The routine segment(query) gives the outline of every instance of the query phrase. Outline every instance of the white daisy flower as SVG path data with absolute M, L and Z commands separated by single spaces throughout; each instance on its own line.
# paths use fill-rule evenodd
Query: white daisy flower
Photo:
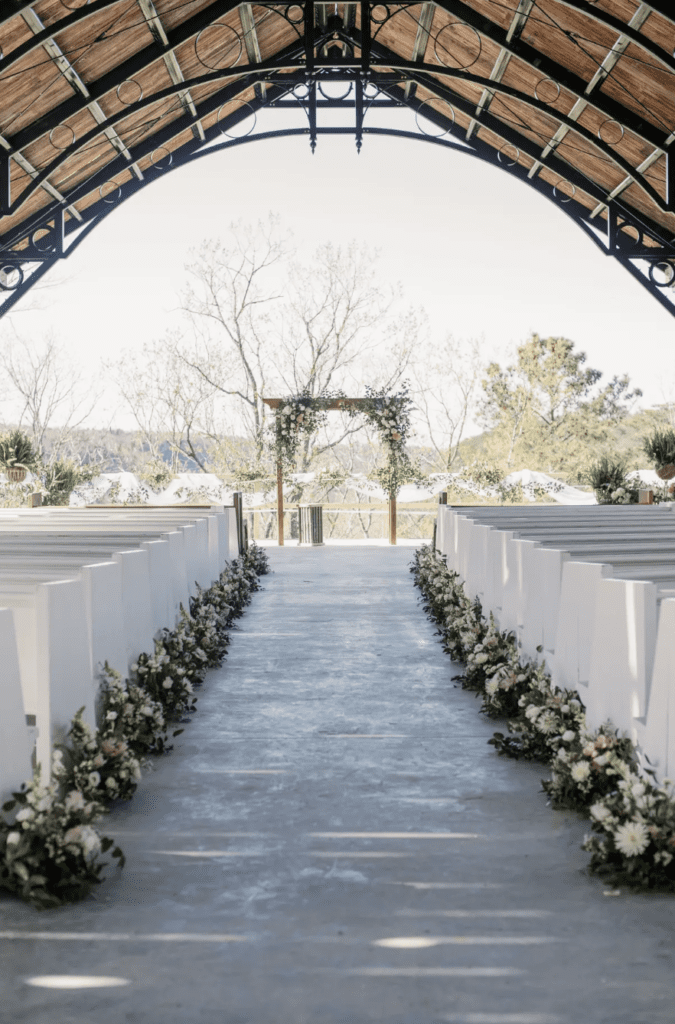
M 630 857 L 642 854 L 649 844 L 649 838 L 646 827 L 640 822 L 629 822 L 618 827 L 614 834 L 614 838 L 616 846 L 625 856 Z

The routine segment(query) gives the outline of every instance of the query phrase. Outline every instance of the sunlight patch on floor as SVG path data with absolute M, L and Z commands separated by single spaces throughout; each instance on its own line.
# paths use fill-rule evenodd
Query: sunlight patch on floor
M 486 1013 L 473 1013 L 442 1015 L 441 1019 L 451 1024 L 565 1024 L 565 1019 L 559 1016 L 547 1013 L 511 1013 L 490 1012 Z
M 467 838 L 482 838 L 478 834 L 454 832 L 433 833 L 421 832 L 312 832 L 307 834 L 315 838 L 343 838 L 386 839 L 444 839 Z
M 550 936 L 472 936 L 438 936 L 434 937 L 422 936 L 407 936 L 387 938 L 372 941 L 372 945 L 388 948 L 405 949 L 413 949 L 444 945 L 534 945 L 561 941 L 565 940 Z
M 407 886 L 421 890 L 432 889 L 486 889 L 504 888 L 503 884 L 499 883 L 483 882 L 431 882 L 409 881 L 391 881 L 386 884 L 393 884 Z
M 172 850 L 150 850 L 149 853 L 168 856 L 203 858 L 238 857 L 249 857 L 253 858 L 269 855 L 265 852 L 233 851 L 212 850 L 200 851 Z
M 0 939 L 36 941 L 87 941 L 154 942 L 245 942 L 250 940 L 248 936 L 228 934 L 198 933 L 153 933 L 145 934 L 102 932 L 64 932 L 16 931 L 1 931 Z
M 406 967 L 397 966 L 393 967 L 372 967 L 325 970 L 329 973 L 338 973 L 355 976 L 388 977 L 396 978 L 405 977 L 500 977 L 519 976 L 525 974 L 525 970 L 509 968 L 483 967 Z
M 127 979 L 108 976 L 83 976 L 61 975 L 45 975 L 25 978 L 23 983 L 35 987 L 66 990 L 119 987 L 126 986 L 132 983 Z
M 458 909 L 446 910 L 438 909 L 430 910 L 406 909 L 397 910 L 397 915 L 408 917 L 423 917 L 470 918 L 491 918 L 495 917 L 514 918 L 537 918 L 551 916 L 552 911 L 542 910 L 516 909 L 496 909 L 464 910 Z

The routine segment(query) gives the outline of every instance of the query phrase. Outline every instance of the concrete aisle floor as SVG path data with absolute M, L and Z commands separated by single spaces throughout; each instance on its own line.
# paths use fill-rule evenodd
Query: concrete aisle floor
M 8 897 L 0 899 L 1 928 L 16 935 L 2 940 L 2 1020 L 38 1024 L 355 1024 L 601 1024 L 674 1024 L 673 983 L 674 897 L 605 895 L 606 885 L 586 874 L 587 855 L 578 848 L 587 825 L 574 815 L 551 812 L 538 788 L 542 768 L 501 759 L 486 742 L 495 726 L 479 716 L 476 699 L 451 683 L 453 668 L 419 606 L 408 569 L 412 548 L 334 546 L 320 549 L 268 548 L 274 572 L 240 621 L 224 668 L 210 675 L 200 697 L 199 711 L 170 754 L 144 779 L 132 803 L 115 808 L 104 829 L 122 842 L 129 862 L 81 905 L 40 913 Z M 25 978 L 50 975 L 121 978 L 127 985 L 71 990 L 32 987 Z

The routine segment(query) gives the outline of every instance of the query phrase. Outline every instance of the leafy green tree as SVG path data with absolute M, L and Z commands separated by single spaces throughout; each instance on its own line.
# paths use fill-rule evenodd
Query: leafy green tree
M 602 371 L 586 367 L 586 354 L 575 349 L 574 342 L 560 337 L 541 338 L 535 334 L 517 348 L 515 361 L 504 367 L 491 362 L 484 380 L 481 413 L 484 424 L 490 431 L 490 438 L 486 442 L 486 455 L 511 470 L 518 466 L 558 474 L 577 479 L 591 460 L 602 454 L 618 423 L 628 415 L 632 401 L 643 393 L 637 389 L 631 391 L 628 375 L 613 377 L 605 386 L 600 385 Z

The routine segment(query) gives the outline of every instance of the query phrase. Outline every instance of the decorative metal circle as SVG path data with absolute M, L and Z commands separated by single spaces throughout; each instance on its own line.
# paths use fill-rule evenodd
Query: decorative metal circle
M 75 143 L 76 134 L 71 125 L 60 124 L 51 129 L 49 136 L 49 141 L 52 146 L 58 150 L 65 150 Z M 70 132 L 71 137 L 62 144 L 55 137 L 55 133 L 59 132 Z
M 391 13 L 388 6 L 384 4 L 375 4 L 371 10 L 371 21 L 382 26 L 390 17 Z M 382 17 L 380 12 L 384 12 Z M 376 12 L 378 12 L 377 17 Z
M 241 36 L 235 29 L 221 22 L 215 22 L 200 31 L 195 40 L 195 55 L 202 65 L 210 70 L 217 71 L 236 66 L 242 55 L 243 47 Z
M 641 245 L 643 241 L 643 233 L 639 228 L 631 224 L 620 226 L 622 238 L 628 238 L 633 245 Z
M 431 132 L 426 130 L 420 122 L 419 118 L 421 113 L 423 119 L 429 120 L 423 109 L 428 103 L 429 105 L 434 101 L 431 99 L 427 99 L 420 104 L 415 113 L 415 119 L 417 126 L 421 133 L 430 138 L 439 138 L 450 133 L 455 123 L 455 113 L 453 108 L 448 103 L 447 108 L 451 117 L 452 123 L 449 128 L 440 128 L 436 126 L 439 130 Z M 446 117 L 446 109 L 444 106 L 443 110 L 436 111 Z
M 33 233 L 31 237 L 31 242 L 34 248 L 41 252 L 46 253 L 52 251 L 55 247 L 53 233 L 46 228 L 38 228 Z
M 336 100 L 340 101 L 347 98 L 352 90 L 353 83 L 349 82 L 347 85 L 346 91 L 340 95 L 331 95 L 326 93 L 320 81 L 318 84 L 318 90 L 323 97 L 328 100 Z M 334 85 L 338 83 L 330 83 Z
M 113 205 L 121 196 L 121 187 L 116 181 L 108 180 L 99 187 L 99 195 L 103 202 L 109 205 Z M 107 187 L 110 187 L 110 191 L 104 192 Z
M 617 145 L 624 139 L 624 128 L 621 123 L 613 119 L 608 119 L 603 122 L 598 129 L 597 136 L 602 142 L 608 145 Z M 606 136 L 613 134 L 615 136 L 611 138 Z M 619 135 L 616 134 L 616 129 L 618 129 Z
M 649 268 L 649 277 L 652 283 L 661 288 L 671 286 L 675 281 L 675 265 L 671 262 L 662 260 L 651 264 Z
M 250 103 L 245 103 L 237 109 L 241 110 L 244 107 L 249 107 L 251 113 L 243 120 L 244 125 L 248 119 L 252 116 L 253 120 L 249 129 L 238 134 L 233 133 L 220 125 L 221 115 L 227 104 L 223 104 L 219 109 L 217 117 L 217 122 L 221 133 L 232 139 L 239 139 L 244 138 L 251 134 L 255 128 L 257 123 L 257 115 L 255 110 Z
M 19 287 L 23 283 L 24 277 L 22 267 L 10 264 L 5 265 L 0 265 L 0 290 L 7 291 L 12 291 Z
M 143 97 L 143 88 L 135 79 L 130 79 L 124 81 L 118 85 L 116 92 L 118 100 L 125 105 L 129 106 L 141 101 Z
M 459 21 L 452 22 L 442 27 L 434 39 L 434 52 L 436 57 L 440 64 L 453 70 L 467 70 L 475 64 L 481 56 L 482 50 L 482 43 L 480 35 L 473 27 Z M 445 33 L 454 31 L 452 30 L 461 30 L 472 33 L 477 45 L 477 54 L 467 63 L 461 63 L 465 58 L 455 58 L 448 47 L 448 43 L 440 41 Z M 439 43 L 441 48 L 445 55 L 450 57 L 455 63 L 450 63 L 438 53 Z M 454 46 L 459 47 L 461 43 L 456 42 Z
M 310 88 L 306 83 L 300 82 L 293 86 L 292 93 L 296 99 L 302 102 L 308 98 L 310 93 Z
M 520 149 L 514 145 L 506 143 L 498 152 L 497 157 L 499 162 L 507 167 L 513 167 L 518 163 L 520 156 Z M 510 150 L 516 153 L 515 157 L 511 159 L 508 154 L 509 149 Z
M 299 5 L 295 4 L 288 7 L 285 14 L 286 18 L 291 24 L 296 25 L 301 24 L 304 20 L 304 9 Z M 292 12 L 298 12 L 296 16 L 292 16 Z
M 382 91 L 380 87 L 369 81 L 364 87 L 363 94 L 365 99 L 371 101 L 375 99 L 380 95 Z
M 553 189 L 553 195 L 563 203 L 566 203 L 572 200 L 576 194 L 576 186 L 564 179 L 560 179 Z M 570 187 L 572 190 L 571 194 L 566 192 L 562 191 L 562 186 Z
M 151 163 L 154 167 L 161 171 L 167 170 L 172 165 L 173 155 L 165 146 L 161 146 L 152 152 L 150 157 Z
M 561 91 L 560 84 L 556 81 L 550 78 L 544 78 L 535 84 L 534 92 L 535 98 L 540 102 L 548 104 L 553 104 L 558 100 Z M 540 95 L 540 93 L 548 84 L 556 88 L 556 95 L 551 98 L 548 98 L 544 95 Z

